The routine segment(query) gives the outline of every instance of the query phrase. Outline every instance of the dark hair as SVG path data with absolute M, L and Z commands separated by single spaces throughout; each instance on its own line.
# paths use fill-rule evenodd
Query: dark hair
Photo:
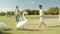
M 18 8 L 18 6 L 15 7 Z
M 39 7 L 42 7 L 42 5 L 39 5 Z

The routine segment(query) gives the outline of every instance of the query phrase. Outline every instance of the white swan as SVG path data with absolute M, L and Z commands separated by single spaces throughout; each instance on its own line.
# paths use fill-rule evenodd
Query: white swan
M 0 22 L 0 31 L 6 28 L 7 28 L 7 24 L 6 24 L 2 22 Z
M 17 22 L 17 26 L 16 24 L 17 28 L 21 28 L 23 26 L 27 23 L 27 20 L 24 16 L 24 14 L 27 14 L 27 12 L 24 12 L 23 15 L 24 21 L 22 21 L 18 23 Z

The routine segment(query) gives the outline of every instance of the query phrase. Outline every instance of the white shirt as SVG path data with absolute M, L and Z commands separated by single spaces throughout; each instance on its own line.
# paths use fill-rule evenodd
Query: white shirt
M 43 12 L 43 10 L 39 10 L 40 16 L 42 16 Z
M 19 10 L 16 9 L 15 12 L 16 15 L 19 15 Z

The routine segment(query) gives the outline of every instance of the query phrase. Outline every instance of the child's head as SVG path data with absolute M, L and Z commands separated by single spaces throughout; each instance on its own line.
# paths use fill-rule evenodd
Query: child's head
M 42 5 L 39 5 L 39 8 L 42 9 Z
M 16 9 L 18 9 L 18 6 L 16 6 Z

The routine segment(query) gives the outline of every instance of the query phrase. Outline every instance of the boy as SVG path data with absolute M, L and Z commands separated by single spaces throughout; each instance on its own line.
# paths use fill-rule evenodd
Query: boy
M 18 24 L 19 20 L 19 10 L 17 5 L 15 10 L 14 14 L 15 12 L 16 21 Z
M 42 8 L 42 5 L 39 5 L 39 9 L 40 19 L 40 26 L 38 27 L 41 27 L 41 25 L 44 25 L 43 29 L 45 29 L 46 26 L 44 22 L 44 12 Z

